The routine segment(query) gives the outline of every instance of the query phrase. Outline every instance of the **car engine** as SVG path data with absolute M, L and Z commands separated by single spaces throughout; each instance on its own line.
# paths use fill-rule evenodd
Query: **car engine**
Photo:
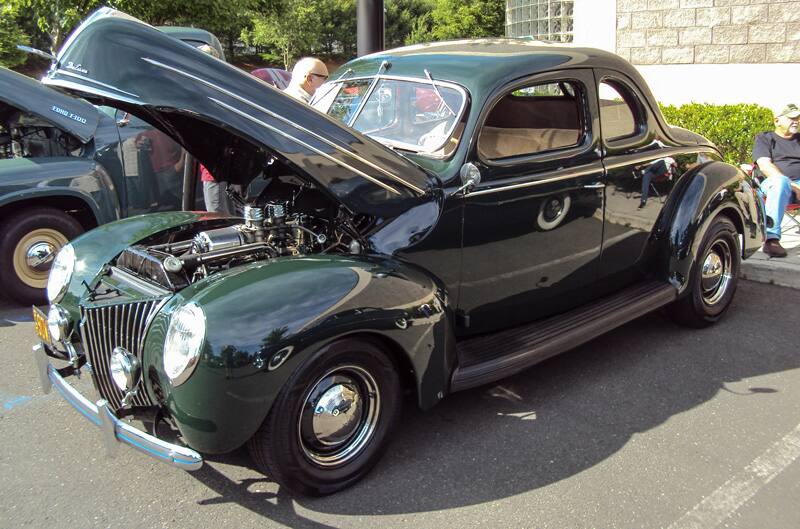
M 0 159 L 19 158 L 27 158 L 76 155 L 81 147 L 81 143 L 77 139 L 55 127 L 49 123 L 30 114 L 25 113 L 7 105 L 0 105 Z
M 280 183 L 266 190 L 270 199 L 259 198 L 253 203 L 240 205 L 243 215 L 243 222 L 230 224 L 231 219 L 214 221 L 217 225 L 221 222 L 230 225 L 199 229 L 195 226 L 171 232 L 154 241 L 129 247 L 119 255 L 115 263 L 116 267 L 154 282 L 171 291 L 177 291 L 216 272 L 254 261 L 287 256 L 332 253 L 359 254 L 366 246 L 364 235 L 370 225 L 369 219 L 357 218 L 306 184 L 292 184 Z

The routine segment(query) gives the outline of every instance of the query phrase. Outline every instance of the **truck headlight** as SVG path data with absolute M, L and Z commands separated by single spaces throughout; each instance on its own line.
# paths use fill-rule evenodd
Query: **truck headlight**
M 51 267 L 46 289 L 48 298 L 51 304 L 57 303 L 63 296 L 71 279 L 74 270 L 75 262 L 75 253 L 71 244 L 67 244 L 60 249 Z
M 178 386 L 187 380 L 192 373 L 197 364 L 201 347 L 205 336 L 205 317 L 201 308 L 192 302 L 177 310 L 172 314 L 166 335 L 164 350 L 164 369 L 173 386 Z

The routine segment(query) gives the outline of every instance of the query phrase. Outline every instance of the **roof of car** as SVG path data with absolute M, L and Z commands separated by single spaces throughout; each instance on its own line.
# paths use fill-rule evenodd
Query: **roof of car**
M 620 71 L 638 80 L 638 74 L 630 64 L 615 54 L 603 50 L 560 43 L 553 43 L 524 39 L 497 38 L 493 39 L 470 39 L 413 45 L 374 53 L 351 61 L 342 67 L 332 76 L 333 80 L 345 75 L 349 78 L 375 74 L 384 60 L 389 62 L 383 73 L 387 75 L 407 76 L 425 78 L 425 68 L 435 80 L 456 82 L 468 88 L 476 97 L 492 86 L 505 83 L 512 79 L 548 70 L 578 67 L 602 67 Z
M 156 28 L 172 37 L 191 44 L 198 43 L 202 43 L 207 44 L 216 50 L 222 60 L 225 60 L 224 51 L 218 38 L 212 33 L 206 30 L 192 27 L 170 26 L 159 26 Z

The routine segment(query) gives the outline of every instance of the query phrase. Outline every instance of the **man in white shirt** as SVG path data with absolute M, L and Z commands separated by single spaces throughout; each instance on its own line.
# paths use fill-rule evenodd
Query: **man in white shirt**
M 318 59 L 311 57 L 306 57 L 299 60 L 294 66 L 290 83 L 283 91 L 288 95 L 303 102 L 308 103 L 316 91 L 328 78 L 328 70 L 324 63 Z

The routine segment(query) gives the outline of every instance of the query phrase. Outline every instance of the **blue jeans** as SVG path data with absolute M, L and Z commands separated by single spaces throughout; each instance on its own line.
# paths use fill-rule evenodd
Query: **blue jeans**
M 773 227 L 766 230 L 766 239 L 781 239 L 781 226 L 785 210 L 787 206 L 791 201 L 793 193 L 791 186 L 791 180 L 787 177 L 782 175 L 765 178 L 761 183 L 760 188 L 766 196 L 765 203 L 765 214 L 774 220 Z

